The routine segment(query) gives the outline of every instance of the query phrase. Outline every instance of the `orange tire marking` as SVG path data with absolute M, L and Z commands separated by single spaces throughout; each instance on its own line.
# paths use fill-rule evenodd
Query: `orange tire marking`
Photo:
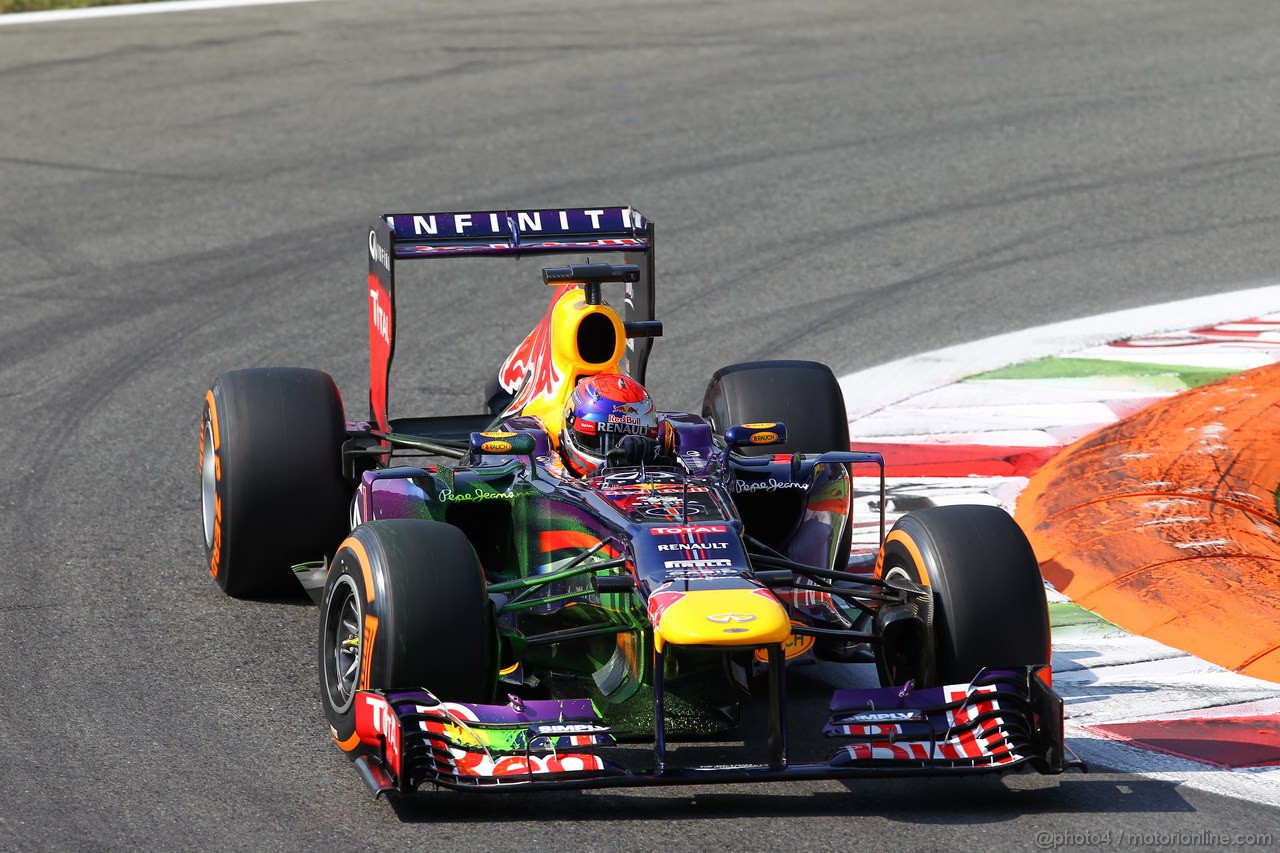
M 377 636 L 378 618 L 366 611 L 363 617 L 361 653 L 361 670 L 357 688 L 362 690 L 368 689 L 374 648 Z M 365 588 L 366 603 L 372 603 L 374 599 L 374 587 L 371 566 L 367 551 L 363 543 L 354 536 L 349 536 L 342 544 L 338 550 L 347 549 L 354 554 L 360 567 Z
M 921 584 L 927 587 L 931 586 L 925 562 L 918 547 L 912 538 L 901 529 L 891 531 L 886 538 L 878 556 L 875 572 L 877 578 L 883 577 L 885 546 L 894 541 L 899 542 L 910 554 L 919 572 Z
M 359 733 L 353 732 L 351 736 L 344 740 L 339 740 L 335 732 L 331 728 L 331 736 L 336 744 L 344 751 L 349 752 L 355 749 L 360 743 Z
M 370 562 L 366 549 L 362 542 L 354 536 L 350 536 L 340 545 L 339 550 L 346 548 L 354 553 L 361 570 L 365 587 L 366 602 L 371 603 L 374 599 L 374 588 Z
M 212 388 L 206 392 L 205 398 L 210 417 L 214 446 L 215 450 L 220 448 L 220 432 L 217 417 L 216 407 Z
M 215 482 L 221 484 L 220 432 L 213 390 L 209 389 L 206 393 L 205 398 L 213 441 L 214 467 Z M 220 571 L 220 561 L 222 546 L 222 508 L 220 496 L 215 485 L 214 535 L 209 567 L 212 577 L 217 578 Z M 202 429 L 200 441 L 203 454 L 204 433 Z
M 363 634 L 361 650 L 361 672 L 359 682 L 357 686 L 360 690 L 370 689 L 370 677 L 374 646 L 376 640 L 379 621 L 377 617 L 366 612 L 364 615 Z

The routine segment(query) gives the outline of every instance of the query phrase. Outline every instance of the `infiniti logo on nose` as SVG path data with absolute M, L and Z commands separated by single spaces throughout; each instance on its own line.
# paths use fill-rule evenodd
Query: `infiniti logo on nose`
M 732 613 L 720 614 L 710 615 L 706 617 L 708 621 L 724 624 L 732 622 L 741 623 L 749 622 L 755 620 L 756 616 L 752 614 Z

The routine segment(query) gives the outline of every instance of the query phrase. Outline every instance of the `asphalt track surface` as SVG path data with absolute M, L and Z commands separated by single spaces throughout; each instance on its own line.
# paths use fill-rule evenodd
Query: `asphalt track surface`
M 784 356 L 828 361 L 839 373 L 1006 330 L 1272 281 L 1279 271 L 1280 7 L 1269 0 L 1212 2 L 704 2 L 359 2 L 355 0 L 0 28 L 0 685 L 0 742 L 0 849 L 353 849 L 364 846 L 457 849 L 883 849 L 1018 848 L 1118 834 L 1193 833 L 1280 833 L 1278 811 L 1098 768 L 1091 775 L 982 781 L 819 783 L 478 798 L 439 793 L 408 804 L 375 803 L 326 735 L 315 679 L 316 612 L 302 603 L 232 602 L 209 581 L 200 549 L 195 427 L 202 393 L 216 372 L 250 365 L 307 364 L 333 373 L 354 415 L 365 410 L 365 226 L 380 211 L 631 203 L 658 223 L 659 312 L 668 329 L 650 364 L 650 388 L 666 408 L 696 407 L 712 369 L 737 360 Z M 401 335 L 391 409 L 404 415 L 474 410 L 486 375 L 543 309 L 537 261 L 424 263 L 401 280 Z M 824 670 L 796 678 L 815 702 L 825 697 Z

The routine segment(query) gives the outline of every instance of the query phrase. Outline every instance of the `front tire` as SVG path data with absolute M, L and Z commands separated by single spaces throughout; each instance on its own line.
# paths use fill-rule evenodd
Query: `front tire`
M 353 702 L 356 690 L 427 689 L 444 701 L 487 702 L 492 698 L 497 678 L 497 639 L 485 578 L 474 549 L 460 530 L 445 523 L 415 519 L 376 520 L 357 527 L 338 550 L 331 565 L 321 605 L 319 656 L 321 696 L 334 739 L 346 752 L 358 749 Z
M 1050 629 L 1043 583 L 1036 558 L 1027 537 L 1008 513 L 996 507 L 977 505 L 931 507 L 904 515 L 893 527 L 882 546 L 878 571 L 883 578 L 905 577 L 931 590 L 933 603 L 933 648 L 881 646 L 877 658 L 882 684 L 890 687 L 913 679 L 918 687 L 970 682 L 983 667 L 1007 667 L 1050 663 Z
M 347 436 L 341 398 L 331 377 L 321 371 L 298 368 L 256 368 L 220 374 L 206 395 L 199 434 L 203 528 L 210 573 L 229 596 L 242 597 L 281 594 L 296 586 L 290 567 L 331 554 L 348 528 L 347 516 L 351 490 L 341 471 L 341 450 Z

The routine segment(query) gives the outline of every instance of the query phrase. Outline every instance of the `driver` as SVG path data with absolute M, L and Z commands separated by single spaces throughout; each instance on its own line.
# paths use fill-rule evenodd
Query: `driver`
M 566 466 L 578 476 L 586 476 L 603 465 L 610 451 L 627 435 L 638 435 L 656 442 L 659 435 L 659 425 L 656 408 L 643 386 L 631 377 L 619 374 L 599 374 L 580 379 L 566 404 L 563 430 L 560 436 L 561 455 Z

